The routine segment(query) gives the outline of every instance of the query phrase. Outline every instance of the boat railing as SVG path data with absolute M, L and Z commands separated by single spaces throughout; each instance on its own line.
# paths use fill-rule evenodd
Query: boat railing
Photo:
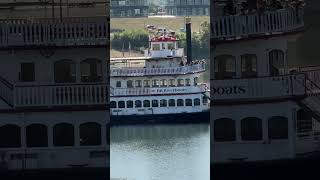
M 162 68 L 115 68 L 111 70 L 111 76 L 136 76 L 155 75 L 162 75 L 181 74 L 196 73 L 205 71 L 205 64 L 195 64 L 191 65 L 187 65 L 178 67 Z
M 38 19 L 20 19 L 4 20 L 0 20 L 0 48 L 8 47 L 13 46 L 35 46 L 48 45 L 63 46 L 86 45 L 106 45 L 109 39 L 108 24 L 106 17 L 75 17 L 73 18 L 65 18 L 61 21 L 57 19 L 50 19 L 46 18 Z
M 13 106 L 14 97 L 13 96 L 13 88 L 14 88 L 12 84 L 4 78 L 0 76 L 0 99 L 4 100 L 9 106 Z
M 171 50 L 166 49 L 157 51 L 150 50 L 146 50 L 144 51 L 144 55 L 147 57 L 160 57 L 158 58 L 165 57 L 183 57 L 184 55 L 184 49 L 182 48 L 179 48 Z
M 267 11 L 263 13 L 258 13 L 246 15 L 238 15 L 224 16 L 220 16 L 213 18 L 211 26 L 212 38 L 219 40 L 229 40 L 247 38 L 251 35 L 264 35 L 271 35 L 275 33 L 283 33 L 295 31 L 304 27 L 304 23 L 303 14 L 304 14 L 303 9 L 297 11 L 292 9 L 282 9 L 275 11 Z

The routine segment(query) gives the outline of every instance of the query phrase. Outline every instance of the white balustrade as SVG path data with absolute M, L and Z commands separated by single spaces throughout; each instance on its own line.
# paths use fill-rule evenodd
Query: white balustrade
M 146 88 L 148 87 L 140 88 L 111 88 L 110 91 L 111 96 L 122 96 L 149 95 L 169 94 L 181 94 L 196 93 L 200 93 L 205 92 L 207 87 L 203 84 L 204 85 L 193 86 L 173 87 L 154 87 Z
M 237 38 L 247 37 L 249 35 L 264 35 L 268 34 L 277 33 L 290 32 L 298 29 L 304 27 L 303 10 L 296 11 L 291 9 L 281 9 L 283 10 L 271 11 L 267 11 L 263 13 L 259 14 L 258 13 L 246 15 L 221 16 L 213 18 L 211 26 L 212 37 L 216 39 Z
M 205 64 L 196 64 L 192 65 L 189 65 L 177 67 L 167 68 L 115 68 L 111 70 L 111 76 L 136 76 L 155 75 L 164 75 L 181 74 L 196 73 L 205 71 Z
M 33 46 L 46 45 L 51 44 L 57 46 L 89 45 L 107 45 L 109 38 L 109 33 L 107 19 L 106 17 L 86 17 L 80 18 L 65 18 L 61 21 L 58 19 L 32 19 L 0 20 L 0 47 L 17 46 Z
M 244 100 L 244 101 L 256 99 L 264 99 L 273 98 L 271 99 L 279 98 L 283 98 L 291 96 L 301 96 L 306 94 L 305 83 L 305 74 L 297 74 L 295 75 L 291 75 L 272 77 L 263 77 L 244 79 L 235 79 L 215 80 L 211 80 L 210 87 L 210 97 L 215 101 L 239 101 Z
M 14 90 L 15 102 L 14 101 L 15 107 L 24 107 L 33 106 L 31 107 L 40 106 L 56 106 L 79 105 L 102 105 L 107 103 L 107 99 L 108 89 L 107 84 L 97 84 L 89 85 L 91 84 L 81 85 L 59 85 L 37 86 L 16 86 Z

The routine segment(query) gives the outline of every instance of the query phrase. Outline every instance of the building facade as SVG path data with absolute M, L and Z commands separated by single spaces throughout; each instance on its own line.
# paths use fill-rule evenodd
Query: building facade
M 143 17 L 148 16 L 148 8 L 149 8 L 147 0 L 111 0 L 111 3 L 110 16 L 114 18 L 117 17 Z
M 165 8 L 167 15 L 182 16 L 209 16 L 210 2 L 209 0 L 167 0 L 167 2 L 165 6 Z

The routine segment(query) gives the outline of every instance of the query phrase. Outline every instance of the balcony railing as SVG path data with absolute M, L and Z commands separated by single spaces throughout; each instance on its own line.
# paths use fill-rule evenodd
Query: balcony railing
M 303 10 L 298 11 L 286 9 L 281 9 L 283 10 L 265 12 L 261 14 L 244 15 L 222 16 L 213 18 L 211 26 L 212 32 L 212 37 L 219 40 L 234 39 L 239 39 L 246 38 L 251 35 L 268 35 L 276 33 L 282 33 L 291 32 L 299 29 L 304 27 Z
M 0 99 L 4 100 L 8 105 L 13 106 L 13 85 L 6 80 L 4 78 L 0 77 Z
M 111 72 L 111 76 L 136 76 L 155 75 L 170 75 L 174 74 L 175 75 L 192 73 L 196 73 L 205 71 L 205 64 L 193 64 L 195 65 L 177 67 L 173 68 L 122 68 L 112 69 Z
M 100 83 L 102 84 L 95 84 L 89 85 L 91 84 L 79 85 L 59 85 L 37 86 L 16 86 L 14 90 L 14 107 L 25 107 L 32 106 L 30 107 L 41 106 L 57 106 L 80 105 L 102 105 L 107 103 L 107 95 L 108 91 L 107 86 L 108 85 Z
M 109 38 L 109 32 L 108 25 L 106 17 L 75 17 L 73 18 L 63 18 L 61 22 L 59 19 L 18 19 L 0 20 L 0 48 L 12 46 L 36 46 L 47 45 L 64 46 L 87 45 L 107 45 Z
M 205 92 L 207 87 L 205 84 L 201 84 L 203 85 L 196 86 L 192 86 L 174 87 L 161 87 L 141 88 L 111 88 L 110 91 L 111 96 L 127 96 L 146 95 L 150 95 L 169 94 L 179 94 L 194 93 L 198 93 Z
M 269 77 L 262 77 L 246 79 L 234 79 L 216 80 L 212 80 L 210 86 L 210 95 L 213 100 L 213 102 L 218 101 L 245 101 L 261 99 L 270 99 L 283 98 L 295 96 L 302 96 L 306 95 L 305 82 L 305 74 L 295 74 L 297 75 L 292 75 Z

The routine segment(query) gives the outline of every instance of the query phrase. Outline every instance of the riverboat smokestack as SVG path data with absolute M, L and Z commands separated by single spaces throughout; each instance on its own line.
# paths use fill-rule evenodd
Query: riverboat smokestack
M 186 37 L 187 53 L 187 64 L 191 64 L 192 60 L 192 45 L 191 40 L 192 42 L 191 37 L 191 18 L 187 17 L 189 18 L 186 18 Z

